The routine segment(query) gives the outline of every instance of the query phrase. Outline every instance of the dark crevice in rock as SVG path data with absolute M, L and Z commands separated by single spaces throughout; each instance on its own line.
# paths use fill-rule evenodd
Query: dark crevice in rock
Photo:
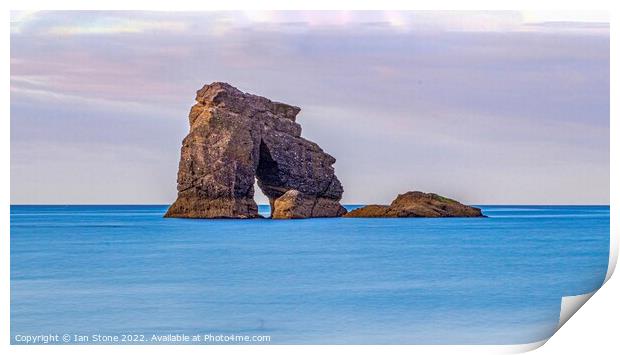
M 256 172 L 256 177 L 261 188 L 266 195 L 271 196 L 278 193 L 277 191 L 272 191 L 275 189 L 268 187 L 276 187 L 282 185 L 279 175 L 278 163 L 273 159 L 266 144 L 261 140 L 259 147 L 259 160 Z M 265 189 L 262 188 L 263 185 Z

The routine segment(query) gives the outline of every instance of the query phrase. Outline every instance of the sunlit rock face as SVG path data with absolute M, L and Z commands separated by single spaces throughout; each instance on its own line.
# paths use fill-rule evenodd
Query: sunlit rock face
M 254 180 L 269 199 L 273 217 L 279 218 L 335 217 L 343 215 L 347 211 L 339 204 L 344 189 L 334 173 L 335 158 L 326 153 L 316 144 L 301 136 L 301 127 L 295 120 L 300 108 L 242 92 L 227 83 L 216 82 L 205 86 L 197 92 L 196 103 L 191 109 L 189 116 L 190 132 L 183 140 L 177 180 L 178 197 L 168 210 L 164 217 L 205 218 L 260 218 L 254 198 Z M 275 202 L 289 190 L 295 190 L 293 201 L 287 196 L 286 211 L 274 209 Z
M 279 219 L 294 219 L 312 217 L 330 217 L 344 215 L 346 211 L 337 200 L 329 198 L 306 195 L 296 190 L 290 190 L 274 201 L 272 211 L 272 218 Z

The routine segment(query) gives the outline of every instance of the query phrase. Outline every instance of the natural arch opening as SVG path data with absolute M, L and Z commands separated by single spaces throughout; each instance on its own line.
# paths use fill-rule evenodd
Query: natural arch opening
M 269 198 L 264 194 L 258 184 L 258 180 L 255 178 L 253 189 L 254 193 L 253 197 L 258 209 L 258 213 L 262 215 L 267 217 L 271 215 Z M 270 210 L 266 210 L 266 208 L 269 209 Z
M 259 159 L 256 171 L 256 178 L 258 187 L 268 199 L 270 207 L 270 216 L 273 212 L 273 205 L 275 200 L 285 193 L 287 189 L 284 187 L 284 183 L 282 179 L 282 175 L 277 162 L 274 159 L 267 145 L 262 139 L 259 146 Z

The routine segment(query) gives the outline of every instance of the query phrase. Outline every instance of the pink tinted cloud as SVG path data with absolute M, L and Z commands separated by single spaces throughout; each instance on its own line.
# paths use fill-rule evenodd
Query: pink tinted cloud
M 57 46 L 50 48 L 42 48 L 42 52 L 38 55 L 36 45 L 29 48 L 14 50 L 11 59 L 11 90 L 28 89 L 118 101 L 159 102 L 169 102 L 174 99 L 179 88 L 177 81 L 165 79 L 167 69 L 162 63 L 176 63 L 188 53 L 188 49 L 183 47 L 150 48 L 146 50 L 134 51 L 127 46 L 122 46 L 119 52 L 108 56 L 93 44 L 73 44 L 69 39 L 56 38 Z

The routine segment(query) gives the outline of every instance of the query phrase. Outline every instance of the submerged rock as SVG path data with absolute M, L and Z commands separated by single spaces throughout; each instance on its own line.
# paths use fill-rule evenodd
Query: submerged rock
M 417 191 L 412 191 L 398 195 L 396 199 L 389 205 L 368 205 L 349 212 L 343 217 L 485 217 L 479 208 L 464 205 L 457 201 L 432 193 L 425 193 Z
M 168 210 L 164 217 L 207 218 L 260 218 L 254 198 L 254 180 L 269 199 L 273 212 L 277 211 L 278 218 L 339 217 L 347 211 L 339 204 L 343 191 L 342 185 L 335 175 L 333 165 L 336 160 L 314 143 L 301 137 L 301 127 L 295 120 L 300 108 L 242 92 L 227 83 L 216 82 L 205 86 L 197 92 L 196 101 L 189 114 L 190 131 L 183 141 L 177 180 L 178 197 Z M 299 194 L 291 200 L 292 196 L 287 196 L 279 205 L 291 207 L 274 208 L 275 201 L 290 190 L 296 190 Z

